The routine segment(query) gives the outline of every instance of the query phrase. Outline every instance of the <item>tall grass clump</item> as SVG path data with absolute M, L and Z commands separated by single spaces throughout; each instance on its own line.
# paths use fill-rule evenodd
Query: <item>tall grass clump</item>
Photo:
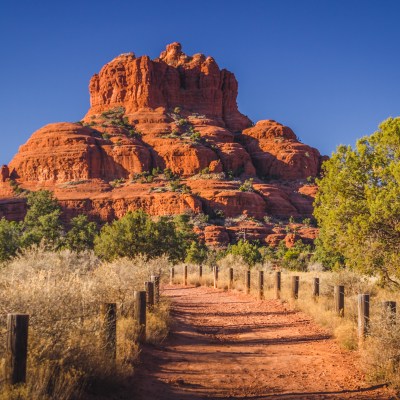
M 30 314 L 29 330 L 27 383 L 18 387 L 8 387 L 2 382 L 0 388 L 0 399 L 31 399 L 56 400 L 107 398 L 107 393 L 118 393 L 121 382 L 125 382 L 133 373 L 134 364 L 138 357 L 137 330 L 133 315 L 133 290 L 144 290 L 143 283 L 153 274 L 168 271 L 168 259 L 161 258 L 148 261 L 143 256 L 133 259 L 118 259 L 110 263 L 101 262 L 91 251 L 77 253 L 67 250 L 57 252 L 45 251 L 40 246 L 25 250 L 0 268 L 0 361 L 4 365 L 6 318 L 7 313 L 20 312 Z M 101 319 L 99 313 L 100 304 L 109 302 L 117 303 L 117 359 L 115 364 L 105 356 L 99 344 L 99 335 L 101 328 Z M 167 335 L 168 305 L 163 303 L 149 315 L 148 335 L 152 343 L 161 340 Z
M 377 314 L 371 318 L 371 325 L 370 332 L 366 339 L 362 349 L 362 361 L 368 376 L 370 380 L 376 383 L 385 383 L 390 382 L 395 388 L 400 388 L 400 328 L 399 321 L 394 318 L 385 310 L 381 309 L 381 313 Z

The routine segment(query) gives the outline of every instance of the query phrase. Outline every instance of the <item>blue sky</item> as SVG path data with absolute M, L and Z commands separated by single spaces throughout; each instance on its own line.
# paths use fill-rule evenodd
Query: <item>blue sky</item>
M 89 107 L 88 83 L 91 76 L 118 54 L 133 51 L 137 56 L 145 54 L 155 58 L 169 42 L 180 41 L 187 55 L 202 52 L 215 58 L 219 65 L 234 72 L 239 82 L 238 108 L 254 121 L 261 119 L 274 119 L 291 127 L 304 142 L 318 148 L 324 154 L 330 154 L 338 144 L 353 144 L 357 138 L 373 132 L 383 119 L 400 114 L 400 25 L 398 21 L 400 2 L 396 0 L 266 0 L 139 1 L 127 0 L 13 1 L 0 0 L 0 140 L 0 163 L 7 163 L 35 130 L 50 122 L 80 120 Z

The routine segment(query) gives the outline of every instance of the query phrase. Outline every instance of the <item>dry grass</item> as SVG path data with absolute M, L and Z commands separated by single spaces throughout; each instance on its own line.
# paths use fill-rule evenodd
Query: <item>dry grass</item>
M 125 380 L 132 375 L 135 362 L 138 358 L 137 329 L 132 315 L 134 290 L 144 290 L 144 281 L 149 279 L 151 274 L 160 273 L 165 276 L 169 268 L 168 261 L 163 258 L 147 262 L 142 256 L 134 260 L 121 259 L 109 264 L 102 263 L 90 252 L 78 254 L 67 251 L 55 253 L 36 248 L 27 251 L 0 268 L 0 360 L 4 364 L 5 338 L 5 315 L 14 311 L 30 314 L 29 337 L 29 353 L 27 377 L 27 384 L 17 388 L 10 388 L 3 385 L 0 389 L 0 399 L 54 399 L 61 400 L 85 398 L 101 398 L 97 391 L 114 390 Z M 99 334 L 101 327 L 99 312 L 100 304 L 105 302 L 117 303 L 117 360 L 115 366 L 104 354 L 99 345 Z M 147 336 L 152 343 L 162 340 L 168 332 L 168 303 L 163 303 L 148 314 Z
M 391 319 L 387 313 L 384 312 L 371 319 L 371 331 L 362 348 L 362 360 L 371 381 L 376 382 L 390 382 L 395 387 L 400 388 L 400 328 L 399 321 Z

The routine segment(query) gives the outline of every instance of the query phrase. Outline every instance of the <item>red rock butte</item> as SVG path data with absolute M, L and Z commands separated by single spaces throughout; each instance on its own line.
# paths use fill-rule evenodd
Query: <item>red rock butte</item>
M 83 212 L 95 220 L 110 221 L 123 215 L 130 210 L 142 209 L 152 215 L 166 215 L 183 213 L 206 214 L 212 220 L 223 215 L 226 219 L 224 227 L 204 222 L 198 231 L 209 245 L 227 244 L 246 228 L 249 237 L 274 245 L 286 237 L 285 231 L 268 222 L 268 218 L 311 217 L 316 187 L 306 181 L 317 176 L 324 159 L 316 149 L 301 143 L 291 129 L 272 120 L 263 120 L 253 124 L 248 117 L 240 113 L 237 106 L 238 83 L 233 73 L 219 67 L 214 59 L 200 54 L 189 56 L 183 53 L 180 43 L 172 43 L 153 61 L 147 56 L 136 57 L 133 53 L 122 54 L 104 66 L 89 82 L 90 108 L 83 120 L 76 123 L 52 123 L 36 131 L 20 149 L 9 165 L 2 167 L 0 190 L 0 216 L 16 220 L 24 218 L 26 204 L 20 189 L 34 190 L 45 189 L 52 190 L 62 205 L 66 219 Z M 309 240 L 315 236 L 315 229 L 297 233 L 304 239 Z

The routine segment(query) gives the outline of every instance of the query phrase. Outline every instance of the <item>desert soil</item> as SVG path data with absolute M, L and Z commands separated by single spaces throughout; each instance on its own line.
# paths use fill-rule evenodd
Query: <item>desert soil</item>
M 341 349 L 335 340 L 324 330 L 319 327 L 304 313 L 295 311 L 275 299 L 261 301 L 241 293 L 223 291 L 205 287 L 188 287 L 168 286 L 163 289 L 164 296 L 168 296 L 172 302 L 172 323 L 170 335 L 160 346 L 144 346 L 136 379 L 134 398 L 143 400 L 232 399 L 395 399 L 394 393 L 384 387 L 375 387 L 367 384 L 357 365 L 356 354 Z

